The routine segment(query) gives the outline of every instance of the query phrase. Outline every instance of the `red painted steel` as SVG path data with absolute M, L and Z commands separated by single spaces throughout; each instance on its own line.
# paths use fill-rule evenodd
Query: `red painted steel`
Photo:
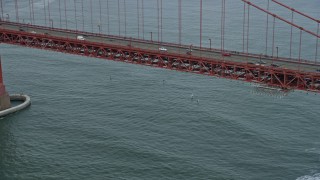
M 16 31 L 4 29 L 0 29 L 0 41 L 4 43 L 60 52 L 99 58 L 130 63 L 175 70 L 180 71 L 189 72 L 238 80 L 268 85 L 269 86 L 277 87 L 285 90 L 294 89 L 316 92 L 320 93 L 320 73 L 306 72 L 277 67 L 257 65 L 253 64 L 227 61 L 223 61 L 218 59 L 197 57 L 189 55 L 183 55 L 176 53 L 161 52 L 154 50 L 143 49 L 130 46 L 123 46 L 111 44 L 106 44 L 52 36 L 41 34 L 33 34 L 29 32 Z
M 3 84 L 3 80 L 2 71 L 2 61 L 0 56 L 0 85 Z
M 129 38 L 122 36 L 109 35 L 101 34 L 86 32 L 75 30 L 68 29 L 50 28 L 43 26 L 34 25 L 17 23 L 13 22 L 4 21 L 0 21 L 1 24 L 5 24 L 12 25 L 20 27 L 30 28 L 30 29 L 34 28 L 48 31 L 61 32 L 76 34 L 80 34 L 90 36 L 105 38 L 105 37 L 110 38 L 117 40 L 125 40 Z M 282 62 L 299 63 L 307 65 L 311 65 L 320 66 L 320 62 L 316 62 L 308 60 L 302 59 L 297 59 L 281 57 L 279 57 L 273 60 L 276 62 Z M 191 45 L 182 45 L 174 43 L 162 42 L 161 41 L 161 45 L 169 47 L 182 47 L 186 49 L 191 47 L 189 46 Z M 135 38 L 130 37 L 130 38 L 132 42 L 136 42 L 148 44 L 158 44 L 158 42 L 154 41 L 146 40 Z M 251 57 L 256 58 L 260 58 L 261 54 L 246 53 L 240 52 L 235 52 L 239 55 Z M 221 52 L 221 49 L 209 48 L 202 47 L 202 51 L 206 51 Z M 236 51 L 224 50 L 224 52 L 228 54 L 232 54 Z M 192 48 L 195 49 L 200 50 L 200 47 L 199 47 L 192 45 Z M 264 55 L 262 55 L 268 58 L 272 58 L 272 56 Z
M 318 35 L 315 33 L 303 28 L 303 27 L 297 25 L 281 17 L 266 10 L 258 6 L 247 0 L 241 0 L 246 3 L 247 3 L 247 4 L 252 6 L 266 13 L 271 15 L 276 18 L 290 25 L 295 27 L 312 35 L 318 38 L 320 38 L 320 35 Z
M 272 0 L 274 2 L 288 9 L 301 15 L 314 21 L 318 23 L 320 23 L 320 20 L 316 19 L 312 17 L 297 10 L 295 10 L 295 9 L 288 6 L 284 4 L 279 2 L 280 1 Z
M 5 87 L 3 83 L 2 67 L 2 65 L 1 56 L 0 59 L 0 96 L 4 95 L 6 92 Z

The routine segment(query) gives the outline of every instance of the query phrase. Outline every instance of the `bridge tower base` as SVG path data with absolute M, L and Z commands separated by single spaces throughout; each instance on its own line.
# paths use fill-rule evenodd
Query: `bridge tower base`
M 7 109 L 11 107 L 11 103 L 9 94 L 7 93 L 5 89 L 5 85 L 3 83 L 2 69 L 1 60 L 1 56 L 0 59 L 0 111 Z

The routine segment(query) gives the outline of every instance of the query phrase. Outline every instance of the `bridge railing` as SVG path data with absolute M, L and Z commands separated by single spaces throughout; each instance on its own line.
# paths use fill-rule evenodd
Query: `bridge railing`
M 98 37 L 103 38 L 107 38 L 119 40 L 123 40 L 141 43 L 150 44 L 154 44 L 160 46 L 172 47 L 176 47 L 188 49 L 190 48 L 195 49 L 201 51 L 212 51 L 218 53 L 227 53 L 232 55 L 236 55 L 245 57 L 258 58 L 264 59 L 266 58 L 270 59 L 271 58 L 275 62 L 290 62 L 300 64 L 302 64 L 320 66 L 320 62 L 311 61 L 311 60 L 291 58 L 281 57 L 270 56 L 265 54 L 258 54 L 242 52 L 238 51 L 224 50 L 222 51 L 221 49 L 204 47 L 196 46 L 192 45 L 185 45 L 174 43 L 155 41 L 148 40 L 131 37 L 102 34 L 100 33 L 95 33 L 83 31 L 68 29 L 64 29 L 60 28 L 50 27 L 35 25 L 6 21 L 0 20 L 0 25 L 4 24 L 16 26 L 20 27 L 24 27 L 44 30 L 49 31 L 61 32 L 73 34 L 76 36 L 79 35 Z

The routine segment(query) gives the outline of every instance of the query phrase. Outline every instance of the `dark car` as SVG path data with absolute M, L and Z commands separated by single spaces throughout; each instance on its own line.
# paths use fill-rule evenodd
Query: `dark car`
M 225 56 L 228 57 L 232 55 L 229 53 L 222 53 L 222 56 Z

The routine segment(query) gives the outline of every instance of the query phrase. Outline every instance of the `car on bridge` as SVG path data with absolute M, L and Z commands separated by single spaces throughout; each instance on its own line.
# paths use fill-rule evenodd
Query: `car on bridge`
M 232 55 L 230 53 L 222 52 L 222 56 L 230 57 Z
M 186 50 L 186 54 L 191 55 L 193 50 L 189 48 L 187 49 Z
M 167 52 L 167 49 L 165 47 L 161 47 L 160 46 L 159 51 L 166 52 Z
M 78 35 L 77 38 L 77 40 L 85 40 L 84 36 Z

